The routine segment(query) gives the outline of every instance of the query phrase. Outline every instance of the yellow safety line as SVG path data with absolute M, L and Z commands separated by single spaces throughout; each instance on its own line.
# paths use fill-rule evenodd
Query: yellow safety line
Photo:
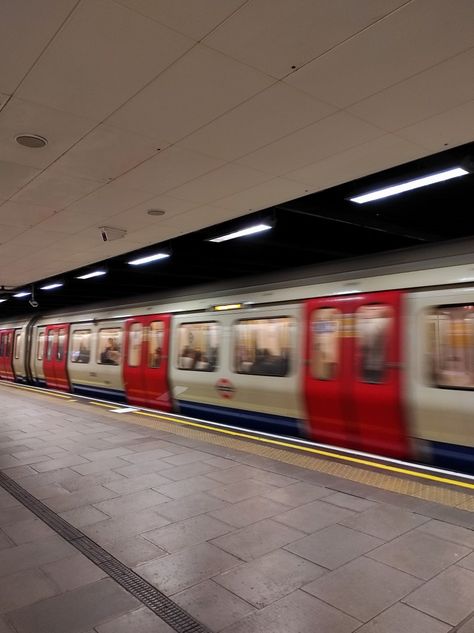
M 89 401 L 89 405 L 90 404 L 97 406 L 104 407 L 110 409 L 115 408 L 114 405 L 102 403 L 101 402 Z
M 35 387 L 10 383 L 3 383 L 1 384 L 9 387 L 13 387 L 17 389 L 21 389 L 31 391 L 50 396 L 60 398 L 65 398 L 69 399 L 71 398 L 70 394 L 59 394 L 52 392 L 47 392 Z
M 217 427 L 167 416 L 139 411 L 132 411 L 134 414 L 157 418 L 185 425 L 204 429 L 255 441 L 266 443 L 333 458 L 362 465 L 420 478 L 449 485 L 466 488 L 470 490 L 474 490 L 474 484 L 450 479 L 386 464 L 384 464 L 333 452 L 283 441 Z

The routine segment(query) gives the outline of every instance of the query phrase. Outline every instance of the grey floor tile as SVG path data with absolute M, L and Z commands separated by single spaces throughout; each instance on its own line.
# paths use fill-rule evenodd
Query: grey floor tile
M 459 565 L 463 567 L 472 571 L 474 571 L 474 553 L 473 553 L 459 561 Z
M 126 466 L 125 455 L 123 458 L 117 457 L 111 458 L 104 460 L 91 461 L 82 464 L 71 466 L 72 470 L 84 475 L 94 474 L 102 472 L 107 472 L 114 469 Z
M 216 487 L 209 491 L 210 494 L 224 501 L 234 503 L 253 497 L 261 496 L 275 489 L 271 486 L 253 479 L 246 479 L 242 481 Z
M 216 469 L 208 474 L 209 477 L 219 482 L 223 485 L 240 482 L 246 479 L 250 479 L 257 474 L 257 469 L 249 466 L 239 464 L 234 461 L 234 467 L 227 469 Z
M 61 482 L 61 486 L 70 492 L 76 492 L 85 488 L 89 488 L 97 486 L 107 487 L 107 483 L 114 482 L 123 480 L 126 481 L 125 477 L 113 471 L 107 471 L 105 472 L 95 473 L 87 475 L 80 475 L 77 473 L 75 478 L 66 480 Z
M 380 505 L 346 519 L 342 520 L 341 523 L 346 526 L 385 540 L 390 540 L 428 521 L 427 517 L 415 514 L 392 506 L 384 505 Z
M 187 451 L 189 452 L 184 452 L 167 457 L 164 457 L 164 461 L 168 462 L 170 464 L 178 466 L 179 465 L 183 465 L 203 460 L 208 458 L 209 454 L 204 452 L 196 451 Z
M 56 587 L 48 578 L 44 573 L 36 569 L 30 569 L 13 574 L 2 578 L 0 593 L 0 613 L 5 613 L 26 606 L 55 595 L 59 592 Z
M 61 495 L 66 495 L 70 492 L 59 483 L 51 483 L 53 484 L 41 485 L 35 485 L 31 484 L 28 486 L 23 486 L 35 497 L 40 500 L 45 500 L 51 497 L 55 497 Z
M 420 585 L 420 581 L 409 575 L 377 562 L 364 557 L 360 557 L 305 586 L 304 590 L 365 623 L 401 599 Z
M 133 567 L 142 563 L 156 559 L 167 554 L 165 550 L 154 545 L 140 536 L 133 536 L 120 540 L 115 540 L 109 544 L 108 549 L 113 555 L 128 566 Z
M 104 621 L 140 606 L 137 600 L 110 579 L 104 579 L 52 598 L 47 599 L 28 607 L 11 612 L 8 617 L 18 633 L 81 633 L 85 630 L 90 629 Z
M 1 509 L 0 516 L 0 527 L 6 526 L 23 521 L 29 520 L 32 516 L 31 512 L 21 505 L 16 505 Z
M 356 631 L 358 633 L 448 633 L 451 627 L 421 612 L 401 603 L 397 603 L 378 616 Z
M 155 544 L 171 553 L 178 551 L 183 548 L 210 540 L 227 533 L 231 531 L 232 527 L 210 516 L 204 515 L 199 515 L 194 517 L 143 533 L 143 537 Z
M 163 592 L 168 595 L 174 594 L 215 575 L 240 563 L 237 558 L 208 543 L 202 543 L 136 567 L 136 571 Z
M 112 517 L 116 517 L 125 514 L 134 512 L 168 502 L 169 498 L 153 490 L 143 490 L 137 492 L 128 494 L 101 502 L 94 503 L 94 507 L 106 514 Z
M 367 556 L 425 580 L 428 580 L 443 570 L 469 554 L 471 550 L 463 546 L 448 542 L 420 531 L 415 530 L 401 536 L 371 552 Z
M 216 468 L 228 469 L 235 465 L 234 459 L 229 459 L 221 457 L 216 456 L 208 459 L 202 460 L 206 463 Z
M 201 461 L 179 466 L 169 467 L 160 471 L 163 475 L 172 480 L 177 481 L 203 474 L 208 475 L 212 474 L 216 469 L 204 462 Z
M 4 549 L 12 547 L 14 543 L 0 528 L 0 551 Z
M 170 483 L 170 480 L 155 472 L 132 478 L 127 478 L 115 479 L 103 485 L 118 494 L 124 494 L 131 493 L 147 489 L 155 488 L 155 489 L 162 485 Z
M 98 626 L 94 629 L 99 633 L 174 633 L 174 630 L 147 608 L 143 607 L 136 610 L 132 611 Z
M 437 520 L 432 520 L 425 523 L 421 526 L 418 529 L 443 539 L 474 549 L 474 518 L 472 529 L 468 529 Z
M 288 596 L 224 629 L 221 633 L 350 633 L 360 626 L 360 622 L 305 593 L 301 591 L 297 591 Z
M 352 511 L 334 506 L 323 501 L 317 500 L 293 509 L 274 517 L 274 520 L 296 528 L 307 533 L 311 533 L 328 526 L 336 523 L 341 522 L 345 519 L 350 519 L 354 514 Z
M 75 554 L 70 557 L 46 564 L 41 568 L 47 576 L 53 580 L 62 592 L 70 591 L 82 586 L 99 580 L 106 577 L 106 573 L 86 558 L 81 554 Z
M 31 569 L 56 560 L 70 556 L 76 550 L 59 536 L 55 535 L 52 536 L 0 551 L 0 577 L 6 576 L 24 570 Z
M 174 595 L 173 598 L 181 607 L 206 626 L 212 631 L 219 631 L 248 615 L 256 610 L 251 605 L 236 596 L 211 580 L 207 580 L 192 587 Z
M 402 601 L 407 604 L 436 618 L 452 625 L 457 625 L 473 611 L 474 603 L 474 572 L 455 565 L 440 574 L 416 590 Z
M 75 455 L 68 454 L 68 455 L 61 457 L 42 462 L 34 465 L 34 470 L 41 473 L 46 472 L 57 470 L 66 467 L 70 467 L 77 466 L 81 464 L 89 463 L 87 459 L 79 456 Z
M 216 488 L 219 484 L 214 480 L 210 479 L 203 475 L 198 475 L 191 478 L 170 482 L 169 480 L 161 485 L 152 487 L 166 496 L 174 499 L 178 499 L 192 494 L 192 493 L 204 491 Z
M 334 525 L 316 532 L 285 547 L 285 549 L 326 568 L 333 570 L 383 544 L 382 540 L 376 538 L 340 525 Z
M 93 461 L 100 461 L 106 462 L 110 459 L 115 457 L 119 457 L 133 453 L 134 452 L 125 447 L 116 447 L 115 448 L 99 449 L 100 450 L 89 449 L 81 452 L 82 456 Z
M 265 495 L 268 498 L 288 506 L 291 507 L 296 507 L 326 496 L 330 494 L 331 491 L 323 487 L 314 485 L 304 482 L 299 482 L 288 486 L 274 490 Z
M 270 470 L 257 469 L 257 472 L 251 477 L 257 481 L 276 487 L 286 487 L 293 484 L 297 484 L 299 480 L 284 475 L 269 471 Z
M 348 509 L 359 512 L 367 510 L 377 505 L 375 501 L 370 501 L 364 498 L 340 492 L 324 497 L 324 501 Z
M 457 630 L 456 633 L 474 633 L 474 614 L 473 617 L 471 617 L 466 621 L 461 624 Z
M 290 543 L 303 537 L 304 533 L 282 524 L 277 523 L 270 519 L 266 519 L 213 540 L 212 543 L 226 551 L 244 560 L 248 561 L 261 556 Z
M 20 466 L 5 468 L 1 468 L 8 476 L 17 481 L 25 477 L 36 475 L 39 473 L 30 466 L 24 465 L 26 466 Z
M 289 552 L 280 549 L 216 576 L 213 580 L 241 598 L 260 609 L 298 589 L 327 572 L 325 569 Z
M 226 505 L 224 501 L 215 497 L 210 496 L 202 491 L 194 494 L 161 504 L 159 510 L 160 514 L 171 521 L 178 521 L 221 508 Z
M 30 517 L 29 518 L 3 527 L 3 530 L 8 537 L 15 543 L 19 545 L 55 535 L 54 531 L 43 522 L 30 513 Z
M 172 454 L 168 451 L 158 448 L 159 449 L 150 450 L 139 452 L 134 452 L 124 456 L 124 460 L 132 464 L 141 464 L 147 462 L 153 461 L 172 456 Z
M 243 527 L 264 519 L 284 512 L 287 508 L 287 506 L 267 498 L 258 496 L 228 506 L 222 509 L 209 513 L 214 517 L 236 527 Z
M 83 488 L 75 492 L 70 493 L 67 495 L 62 494 L 48 499 L 46 505 L 56 512 L 63 512 L 105 500 L 117 497 L 118 495 L 112 491 L 100 485 Z
M 82 531 L 86 533 L 91 538 L 102 545 L 106 546 L 114 541 L 125 539 L 145 531 L 154 529 L 168 524 L 170 521 L 158 514 L 158 508 L 151 508 L 134 513 L 127 514 L 113 519 L 109 519 L 98 523 L 82 527 Z
M 0 615 L 0 633 L 13 633 L 13 629 L 9 626 L 4 618 Z
M 60 513 L 60 516 L 73 525 L 77 527 L 82 527 L 86 525 L 89 525 L 108 519 L 109 517 L 92 506 L 87 505 L 64 512 Z

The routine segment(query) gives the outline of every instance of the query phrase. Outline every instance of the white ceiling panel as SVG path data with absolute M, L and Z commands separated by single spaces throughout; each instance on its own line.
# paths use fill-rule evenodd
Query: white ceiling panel
M 2 224 L 0 219 L 0 244 L 7 242 L 11 239 L 19 235 L 27 229 L 24 227 Z
M 120 182 L 125 186 L 156 194 L 160 194 L 189 181 L 222 165 L 224 161 L 176 147 L 170 147 L 131 171 L 120 178 Z
M 204 46 L 197 45 L 109 118 L 107 122 L 157 140 L 165 139 L 175 141 L 183 137 L 212 120 L 224 112 L 271 85 L 274 80 L 264 74 Z
M 31 202 L 31 203 L 50 207 L 55 210 L 61 209 L 103 185 L 102 182 L 70 176 L 53 166 L 41 174 L 26 186 L 13 197 L 14 202 Z
M 174 61 L 192 45 L 192 41 L 177 33 L 110 0 L 83 0 L 67 23 L 23 82 L 18 92 L 20 97 L 83 116 L 101 120 L 119 106 Z
M 194 202 L 198 201 L 200 203 L 212 202 L 221 198 L 246 189 L 251 186 L 257 184 L 270 180 L 269 175 L 242 165 L 229 163 L 213 171 L 195 179 L 177 188 L 173 189 L 168 193 L 173 196 Z
M 130 8 L 196 40 L 200 40 L 205 35 L 228 17 L 237 9 L 248 1 L 246 0 L 192 0 L 137 0 L 115 0 L 121 4 Z
M 79 0 L 43 0 L 39 1 L 23 0 L 2 0 L 1 7 L 0 32 L 0 90 L 8 94 L 12 94 L 24 76 L 44 49 Z
M 0 112 L 2 109 L 6 104 L 10 97 L 10 95 L 0 93 Z
M 339 107 L 344 108 L 470 48 L 474 42 L 474 2 L 470 0 L 459 0 L 453 4 L 442 0 L 415 0 L 313 61 L 288 77 L 287 82 L 317 97 L 324 95 L 325 99 Z
M 239 162 L 276 176 L 284 175 L 288 173 L 329 156 L 337 154 L 351 147 L 365 143 L 383 135 L 383 131 L 363 121 L 344 112 L 339 112 L 292 134 L 240 159 Z
M 13 97 L 0 112 L 0 159 L 39 168 L 44 168 L 60 156 L 95 126 L 93 121 L 51 108 Z M 47 139 L 48 143 L 44 148 L 32 149 L 20 145 L 15 141 L 17 135 L 26 133 L 39 135 Z
M 426 149 L 393 135 L 386 135 L 314 163 L 303 168 L 289 173 L 288 177 L 317 189 L 325 188 L 327 182 L 331 187 L 395 165 L 419 158 L 426 154 Z
M 54 212 L 51 208 L 32 204 L 7 201 L 0 206 L 0 224 L 2 224 L 27 228 L 35 225 L 53 215 Z
M 163 195 L 151 199 L 110 217 L 109 222 L 115 227 L 125 229 L 130 232 L 147 227 L 153 227 L 160 226 L 174 216 L 187 211 L 194 207 L 199 206 L 196 203 Z M 159 209 L 165 211 L 165 216 L 151 216 L 146 213 L 150 209 Z
M 157 153 L 156 144 L 149 140 L 135 134 L 129 133 L 107 125 L 100 125 L 89 134 L 57 162 L 57 166 L 66 173 L 83 177 L 104 180 L 116 178 Z
M 19 234 L 6 244 L 11 247 L 15 247 L 19 253 L 23 256 L 20 258 L 25 260 L 25 266 L 29 263 L 39 250 L 41 250 L 50 245 L 61 241 L 63 237 L 60 232 L 44 231 L 35 227 L 25 230 L 21 228 L 21 234 Z
M 40 173 L 37 169 L 11 162 L 0 160 L 0 199 L 6 199 L 11 196 L 36 175 Z
M 335 111 L 334 107 L 316 100 L 300 91 L 279 82 L 183 140 L 179 145 L 227 160 L 234 160 L 294 131 L 320 119 Z
M 356 115 L 389 131 L 394 131 L 445 111 L 474 99 L 474 83 L 472 79 L 474 66 L 474 47 L 468 51 L 381 92 L 352 106 L 348 110 Z M 472 140 L 472 132 L 470 132 L 468 140 Z
M 455 108 L 447 111 L 419 122 L 413 125 L 397 131 L 397 135 L 410 141 L 424 146 L 428 148 L 432 151 L 440 151 L 449 147 L 454 147 L 466 142 L 466 132 L 474 129 L 474 100 Z M 474 136 L 474 131 L 471 135 Z
M 219 199 L 218 203 L 221 207 L 232 209 L 240 213 L 245 213 L 265 208 L 292 199 L 303 196 L 311 191 L 307 185 L 284 178 L 275 178 L 250 188 L 227 197 Z
M 353 10 L 350 10 L 347 0 L 286 0 L 251 0 L 205 39 L 204 43 L 252 66 L 279 78 L 283 77 L 292 72 L 292 67 L 299 67 L 370 25 L 399 6 L 404 4 L 405 0 L 359 0 Z

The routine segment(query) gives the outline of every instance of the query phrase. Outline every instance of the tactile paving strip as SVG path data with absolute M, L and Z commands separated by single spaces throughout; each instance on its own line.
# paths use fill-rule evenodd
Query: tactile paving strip
M 208 629 L 196 620 L 172 600 L 89 538 L 82 532 L 70 524 L 27 491 L 4 473 L 0 471 L 0 486 L 14 497 L 107 574 L 178 633 L 211 633 Z

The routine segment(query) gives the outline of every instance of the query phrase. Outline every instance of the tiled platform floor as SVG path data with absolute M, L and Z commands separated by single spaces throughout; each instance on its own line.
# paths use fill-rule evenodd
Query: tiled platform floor
M 84 404 L 2 387 L 0 391 L 0 469 L 55 511 L 156 586 L 215 633 L 439 633 L 474 633 L 474 513 L 387 492 L 306 469 L 129 423 L 123 416 Z M 171 633 L 171 629 L 4 491 L 0 489 L 0 633 Z

